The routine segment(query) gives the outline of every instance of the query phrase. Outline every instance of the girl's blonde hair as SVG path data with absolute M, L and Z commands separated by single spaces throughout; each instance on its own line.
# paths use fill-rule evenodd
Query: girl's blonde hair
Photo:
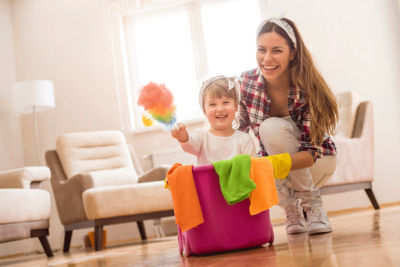
M 318 71 L 314 64 L 310 53 L 304 43 L 294 22 L 286 18 L 282 18 L 281 20 L 286 21 L 293 29 L 296 39 L 296 49 L 295 58 L 290 62 L 289 71 L 290 80 L 291 84 L 295 86 L 305 93 L 307 97 L 304 105 L 308 105 L 311 122 L 310 136 L 311 134 L 311 143 L 319 145 L 324 141 L 325 134 L 333 135 L 334 133 L 339 114 L 336 99 L 334 95 L 321 75 Z M 272 22 L 266 22 L 259 32 L 257 38 L 264 33 L 271 32 L 275 32 L 282 36 L 287 42 L 291 49 L 295 49 L 293 43 L 285 30 Z
M 204 101 L 207 94 L 212 98 L 220 98 L 224 96 L 230 98 L 234 100 L 236 105 L 238 105 L 240 101 L 240 87 L 239 83 L 235 77 L 216 76 L 205 81 L 202 86 L 199 93 L 199 103 L 203 112 L 205 111 L 204 106 Z

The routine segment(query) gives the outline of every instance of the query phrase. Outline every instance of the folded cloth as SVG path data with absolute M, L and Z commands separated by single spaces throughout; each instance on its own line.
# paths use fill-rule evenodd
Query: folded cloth
M 239 202 L 249 197 L 251 192 L 256 186 L 254 182 L 250 178 L 250 171 L 251 163 L 250 156 L 245 154 L 241 154 L 235 156 L 231 159 L 214 162 L 212 164 L 215 170 L 219 177 L 221 191 L 227 203 L 231 205 Z
M 278 154 L 265 157 L 268 158 L 272 164 L 275 179 L 284 179 L 288 176 L 290 169 L 291 171 L 292 163 L 291 158 L 289 154 L 290 153 L 285 153 L 281 154 Z
M 270 208 L 275 205 L 279 204 L 279 200 L 275 184 L 274 177 L 274 169 L 272 164 L 270 160 L 266 157 L 251 157 L 251 162 L 250 177 L 255 184 L 256 184 L 256 188 L 250 193 L 250 203 L 249 210 L 251 215 L 255 215 Z
M 174 210 L 176 224 L 178 224 L 182 232 L 184 232 L 204 222 L 204 220 L 195 184 L 194 181 L 192 169 L 193 165 L 188 165 L 182 166 L 182 164 L 176 163 L 169 169 L 167 175 L 168 185 L 172 195 Z

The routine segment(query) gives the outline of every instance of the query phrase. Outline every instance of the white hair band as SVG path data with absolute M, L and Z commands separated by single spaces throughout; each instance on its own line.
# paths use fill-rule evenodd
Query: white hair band
M 291 25 L 286 21 L 278 18 L 273 17 L 263 21 L 258 28 L 257 33 L 257 38 L 258 38 L 261 31 L 265 24 L 266 24 L 269 22 L 273 23 L 277 25 L 285 31 L 291 40 L 295 49 L 297 46 L 297 44 L 295 34 L 293 29 Z

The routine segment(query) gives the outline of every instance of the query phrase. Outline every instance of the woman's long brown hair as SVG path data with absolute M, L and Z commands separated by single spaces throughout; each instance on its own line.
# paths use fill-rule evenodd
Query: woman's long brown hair
M 321 75 L 318 71 L 314 64 L 310 53 L 304 43 L 294 22 L 284 17 L 283 20 L 290 24 L 294 31 L 296 39 L 296 52 L 295 57 L 290 64 L 289 74 L 291 84 L 303 91 L 307 96 L 305 105 L 308 105 L 311 122 L 310 136 L 311 134 L 311 143 L 319 145 L 324 141 L 325 134 L 333 135 L 335 130 L 336 125 L 338 118 L 338 109 L 336 99 L 334 95 Z M 257 38 L 263 33 L 274 31 L 285 38 L 291 49 L 295 49 L 293 44 L 287 33 L 282 28 L 271 22 L 267 22 L 262 28 L 258 34 Z

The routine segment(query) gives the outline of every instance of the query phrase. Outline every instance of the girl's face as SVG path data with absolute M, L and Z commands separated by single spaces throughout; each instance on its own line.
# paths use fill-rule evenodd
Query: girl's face
M 209 96 L 209 93 L 206 93 L 204 100 L 204 106 L 205 114 L 210 125 L 210 132 L 216 135 L 221 136 L 230 136 L 233 132 L 232 123 L 235 118 L 235 113 L 238 109 L 237 105 L 234 99 L 223 96 L 220 98 L 213 98 Z
M 262 74 L 267 81 L 274 81 L 282 79 L 289 79 L 288 75 L 289 65 L 290 61 L 294 59 L 295 55 L 295 51 L 291 50 L 285 39 L 276 32 L 268 32 L 260 35 L 257 42 L 257 52 L 256 54 L 257 62 Z

